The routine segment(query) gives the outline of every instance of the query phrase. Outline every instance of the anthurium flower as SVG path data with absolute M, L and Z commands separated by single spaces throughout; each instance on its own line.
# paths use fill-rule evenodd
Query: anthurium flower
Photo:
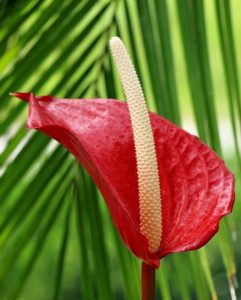
M 127 247 L 138 257 L 144 261 L 144 277 L 153 271 L 147 266 L 158 267 L 160 259 L 171 253 L 196 249 L 204 245 L 217 232 L 220 219 L 225 215 L 231 212 L 234 199 L 234 178 L 221 159 L 207 146 L 196 137 L 188 133 L 155 113 L 148 113 L 141 88 L 134 69 L 122 43 L 118 38 L 113 38 L 110 44 L 113 56 L 116 62 L 127 99 L 127 103 L 112 99 L 60 99 L 50 96 L 38 97 L 31 93 L 15 93 L 14 95 L 28 102 L 30 107 L 27 123 L 27 127 L 39 130 L 60 142 L 72 153 L 91 175 L 99 188 L 110 211 L 114 223 Z

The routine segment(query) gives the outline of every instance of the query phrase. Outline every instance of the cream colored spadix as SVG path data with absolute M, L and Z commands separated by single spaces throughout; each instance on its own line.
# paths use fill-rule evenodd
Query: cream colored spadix
M 149 250 L 155 253 L 158 249 L 161 241 L 162 233 L 162 212 L 161 205 L 160 182 L 158 172 L 157 161 L 153 135 L 147 108 L 142 89 L 140 83 L 133 65 L 122 41 L 117 37 L 113 37 L 110 41 L 110 46 L 121 80 L 126 97 L 133 131 L 136 155 L 138 176 L 139 203 L 140 215 L 140 225 L 141 233 L 147 238 Z

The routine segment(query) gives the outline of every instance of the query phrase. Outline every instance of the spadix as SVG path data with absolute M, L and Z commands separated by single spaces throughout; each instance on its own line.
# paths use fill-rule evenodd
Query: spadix
M 122 42 L 119 38 L 115 37 L 110 40 L 110 48 L 118 69 L 125 94 L 127 98 L 127 103 L 131 121 L 134 139 L 138 178 L 139 203 L 140 213 L 140 225 L 141 231 L 148 241 L 149 249 L 152 253 L 158 251 L 160 245 L 162 232 L 162 219 L 161 204 L 160 181 L 158 173 L 158 168 L 153 135 L 147 108 L 142 89 L 133 65 L 125 48 Z

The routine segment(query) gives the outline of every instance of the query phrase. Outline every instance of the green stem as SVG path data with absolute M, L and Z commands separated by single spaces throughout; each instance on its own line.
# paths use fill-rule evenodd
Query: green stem
M 154 300 L 155 296 L 155 269 L 154 267 L 142 262 L 142 300 Z

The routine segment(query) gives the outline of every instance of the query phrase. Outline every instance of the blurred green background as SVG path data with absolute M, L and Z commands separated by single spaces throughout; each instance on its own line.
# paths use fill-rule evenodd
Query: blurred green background
M 0 5 L 0 216 L 0 299 L 42 300 L 55 299 L 73 300 L 78 299 L 140 299 L 140 262 L 126 250 L 114 228 L 104 202 L 90 178 L 65 149 L 41 134 L 24 129 L 28 105 L 8 96 L 11 91 L 31 91 L 38 95 L 49 94 L 64 98 L 86 98 L 103 97 L 125 99 L 108 48 L 108 40 L 115 35 L 120 36 L 127 46 L 141 80 L 149 107 L 190 132 L 197 135 L 220 155 L 235 174 L 236 182 L 236 201 L 232 215 L 223 220 L 218 235 L 199 251 L 171 255 L 163 260 L 157 276 L 156 299 L 170 300 L 241 299 L 241 293 L 238 287 L 241 283 L 240 172 L 241 161 L 240 153 L 241 97 L 240 90 L 241 54 L 241 2 L 237 0 L 120 0 L 78 1 L 44 0 L 1 0 Z

